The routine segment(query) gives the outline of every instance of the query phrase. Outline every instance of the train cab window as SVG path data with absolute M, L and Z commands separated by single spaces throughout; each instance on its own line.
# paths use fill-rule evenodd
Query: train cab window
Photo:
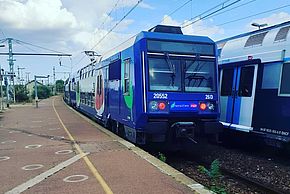
M 231 96 L 232 94 L 233 83 L 234 69 L 223 69 L 222 79 L 221 83 L 222 81 L 221 88 L 221 96 Z
M 185 91 L 188 92 L 211 92 L 215 91 L 214 79 L 215 75 L 215 63 L 211 61 L 205 61 L 193 60 L 195 61 L 190 60 L 186 60 L 185 62 L 184 71 L 185 81 L 184 79 L 185 87 Z
M 129 91 L 130 77 L 130 64 L 131 60 L 130 58 L 125 60 L 124 61 L 124 87 L 123 91 L 124 95 L 129 95 Z
M 176 60 L 159 58 L 149 58 L 149 81 L 150 85 L 149 86 L 151 91 L 180 91 L 182 90 L 181 77 L 181 62 L 180 60 Z
M 238 95 L 242 97 L 251 97 L 252 95 L 253 82 L 254 74 L 255 67 L 253 66 L 249 66 L 247 67 L 242 67 L 241 70 L 240 80 L 239 87 Z
M 289 85 L 290 81 L 290 63 L 284 63 L 282 69 L 281 79 L 280 84 L 280 88 L 279 92 L 280 96 L 290 96 L 290 83 Z

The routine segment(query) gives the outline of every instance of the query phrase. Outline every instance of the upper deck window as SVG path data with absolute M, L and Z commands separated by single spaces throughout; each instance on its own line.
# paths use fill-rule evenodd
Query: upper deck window
M 152 40 L 148 40 L 148 51 L 157 52 L 165 52 L 180 53 L 191 54 L 210 55 L 214 56 L 214 45 L 212 44 L 201 44 L 195 43 L 175 42 L 169 42 Z
M 290 27 L 290 26 L 286 26 L 288 27 L 284 27 L 279 30 L 275 38 L 274 42 L 276 42 L 285 41 L 289 31 Z
M 244 47 L 258 46 L 262 45 L 264 38 L 268 32 L 264 32 L 262 33 L 261 33 L 250 36 L 246 42 Z

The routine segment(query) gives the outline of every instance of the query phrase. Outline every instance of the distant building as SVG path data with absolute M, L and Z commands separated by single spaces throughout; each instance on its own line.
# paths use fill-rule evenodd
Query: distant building
M 28 92 L 29 92 L 29 96 L 31 96 L 33 94 L 34 90 L 35 83 L 33 79 L 32 81 L 29 82 L 25 85 Z M 36 81 L 38 86 L 43 85 L 41 82 L 37 81 Z

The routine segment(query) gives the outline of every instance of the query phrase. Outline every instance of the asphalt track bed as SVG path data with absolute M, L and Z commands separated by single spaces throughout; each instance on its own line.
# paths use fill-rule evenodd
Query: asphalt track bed
M 5 112 L 0 119 L 0 194 L 9 191 L 17 193 L 15 189 L 24 189 L 24 193 L 191 193 L 195 191 L 176 181 L 177 180 L 192 185 L 202 192 L 207 192 L 202 186 L 186 178 L 182 174 L 171 169 L 166 169 L 162 171 L 174 172 L 179 178 L 174 179 L 170 176 L 163 174 L 160 170 L 165 164 L 160 163 L 140 149 L 133 146 L 129 148 L 125 145 L 131 145 L 117 137 L 113 138 L 101 130 L 98 130 L 95 125 L 89 122 L 65 106 L 60 97 L 43 100 L 37 109 L 31 106 L 27 106 L 13 107 Z M 34 168 L 26 165 L 39 165 L 39 169 L 31 170 L 23 170 L 22 167 Z M 1 160 L 5 156 L 10 158 L 7 160 Z

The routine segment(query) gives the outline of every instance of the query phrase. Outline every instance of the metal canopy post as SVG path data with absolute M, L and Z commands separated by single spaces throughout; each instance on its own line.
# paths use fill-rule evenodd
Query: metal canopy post
M 35 75 L 34 77 L 35 87 L 35 98 L 36 108 L 38 108 L 38 102 L 37 87 L 37 78 L 49 78 L 49 74 L 48 76 L 39 76 Z

